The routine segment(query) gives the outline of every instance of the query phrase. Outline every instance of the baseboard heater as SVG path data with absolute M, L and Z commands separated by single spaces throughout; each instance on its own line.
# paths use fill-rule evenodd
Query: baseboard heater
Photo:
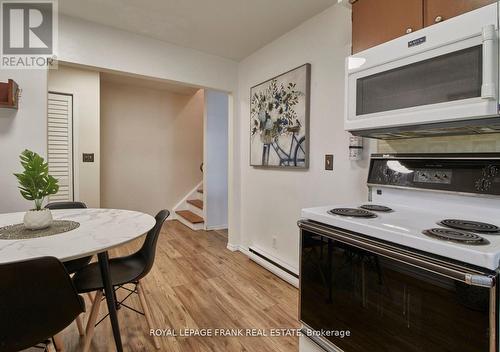
M 264 260 L 270 264 L 283 271 L 289 275 L 292 276 L 297 279 L 299 278 L 299 275 L 290 270 L 286 268 L 282 265 L 276 262 L 261 252 L 260 252 L 254 248 L 251 247 L 247 250 L 251 253 Z

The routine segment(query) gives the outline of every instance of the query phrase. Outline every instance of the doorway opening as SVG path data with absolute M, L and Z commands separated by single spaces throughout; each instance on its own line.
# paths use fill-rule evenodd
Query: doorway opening
M 72 200 L 85 202 L 89 207 L 99 207 L 129 209 L 154 214 L 160 209 L 172 210 L 172 217 L 194 230 L 216 230 L 227 236 L 228 220 L 228 157 L 230 97 L 227 93 L 160 79 L 119 72 L 113 72 L 61 63 L 58 70 L 49 73 L 49 114 L 48 119 L 49 141 L 49 169 L 60 178 L 61 190 L 52 200 Z M 59 117 L 59 109 L 68 115 Z

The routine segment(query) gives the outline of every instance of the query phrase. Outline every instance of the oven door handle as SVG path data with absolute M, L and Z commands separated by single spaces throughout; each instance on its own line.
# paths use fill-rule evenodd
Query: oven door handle
M 496 99 L 496 80 L 497 60 L 496 39 L 497 35 L 494 25 L 488 25 L 483 27 L 482 34 L 483 45 L 482 46 L 482 57 L 483 55 L 482 72 L 483 82 L 481 88 L 481 99 Z
M 435 258 L 416 253 L 400 248 L 369 239 L 359 235 L 306 220 L 300 220 L 298 223 L 299 228 L 310 231 L 315 234 L 321 235 L 355 247 L 386 257 L 411 266 L 465 283 L 472 286 L 477 286 L 491 288 L 496 286 L 495 276 L 480 272 L 450 263 L 445 262 Z

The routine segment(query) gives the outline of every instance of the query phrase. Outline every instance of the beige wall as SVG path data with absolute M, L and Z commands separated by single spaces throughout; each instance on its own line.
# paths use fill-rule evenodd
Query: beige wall
M 57 70 L 49 70 L 48 83 L 48 88 L 50 92 L 67 93 L 73 95 L 74 164 L 75 164 L 74 172 L 75 200 L 79 200 L 85 202 L 88 207 L 100 207 L 100 142 L 99 138 L 100 128 L 100 113 L 99 108 L 100 90 L 100 83 L 99 72 L 60 65 Z M 82 153 L 94 153 L 94 163 L 83 163 L 82 158 Z
M 101 207 L 121 208 L 142 211 L 152 214 L 163 208 L 170 210 L 203 178 L 199 168 L 203 158 L 203 109 L 204 99 L 202 89 L 193 95 L 180 95 L 165 91 L 110 82 L 101 82 Z
M 366 177 L 368 158 L 358 162 L 351 162 L 348 157 L 349 134 L 343 129 L 345 56 L 349 53 L 351 12 L 343 6 L 333 6 L 246 58 L 239 65 L 239 134 L 235 138 L 239 154 L 240 230 L 239 244 L 235 236 L 230 236 L 230 246 L 256 246 L 290 269 L 298 272 L 299 260 L 299 232 L 296 224 L 301 215 L 301 208 L 351 202 L 360 202 L 367 199 Z M 250 166 L 249 96 L 250 87 L 305 63 L 311 63 L 310 160 L 309 170 L 301 171 L 254 168 Z M 324 154 L 335 154 L 334 171 L 324 171 Z
M 407 139 L 402 140 L 382 141 L 378 141 L 378 152 L 383 153 L 449 153 L 472 152 L 500 152 L 500 134 L 487 134 L 485 135 L 457 136 Z
M 19 110 L 9 109 L 0 109 L 0 213 L 9 212 L 24 211 L 33 208 L 33 202 L 25 200 L 21 195 L 18 188 L 18 183 L 13 173 L 22 171 L 18 155 L 25 149 L 29 149 L 46 157 L 47 145 L 47 113 L 47 74 L 46 70 L 0 69 L 0 81 L 5 82 L 9 79 L 14 79 L 22 90 L 19 100 Z

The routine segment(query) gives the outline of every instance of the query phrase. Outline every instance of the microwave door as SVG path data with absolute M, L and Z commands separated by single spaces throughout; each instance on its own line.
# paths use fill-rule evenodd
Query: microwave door
M 498 83 L 497 67 L 498 63 L 497 33 L 494 26 L 485 26 L 481 35 L 459 41 L 348 75 L 347 87 L 348 95 L 346 122 L 346 130 L 352 130 L 444 122 L 492 116 L 498 115 L 497 87 Z

